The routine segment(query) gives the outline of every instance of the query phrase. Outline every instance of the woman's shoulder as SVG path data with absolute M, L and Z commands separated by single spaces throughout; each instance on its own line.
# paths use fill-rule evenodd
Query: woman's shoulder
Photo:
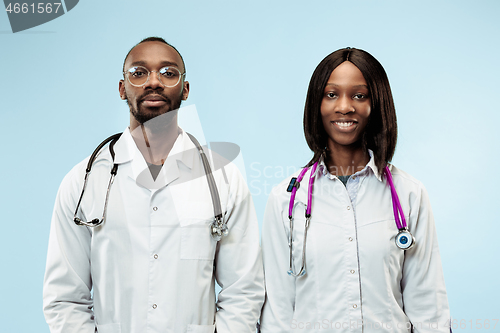
M 403 190 L 406 192 L 413 192 L 418 195 L 423 191 L 427 191 L 426 190 L 422 182 L 411 175 L 405 171 L 389 163 L 389 168 L 391 172 L 393 178 L 394 184 L 397 190 Z
M 293 185 L 292 179 L 298 179 L 299 175 L 304 168 L 300 167 L 294 172 L 288 176 L 284 178 L 281 182 L 273 187 L 270 195 L 276 199 L 280 200 L 289 200 L 291 192 L 291 185 Z M 307 189 L 307 183 L 309 179 L 311 171 L 310 167 L 303 176 L 302 180 L 300 183 L 298 191 L 300 191 L 303 189 Z

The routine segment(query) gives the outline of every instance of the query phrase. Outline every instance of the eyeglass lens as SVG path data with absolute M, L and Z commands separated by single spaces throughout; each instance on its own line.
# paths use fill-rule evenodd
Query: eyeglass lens
M 173 87 L 177 85 L 180 80 L 181 74 L 177 68 L 173 67 L 164 67 L 157 71 L 157 76 L 161 83 L 166 87 Z M 148 81 L 150 74 L 149 70 L 147 68 L 140 66 L 136 66 L 131 68 L 126 71 L 128 79 L 131 84 L 135 86 L 140 86 L 144 85 Z

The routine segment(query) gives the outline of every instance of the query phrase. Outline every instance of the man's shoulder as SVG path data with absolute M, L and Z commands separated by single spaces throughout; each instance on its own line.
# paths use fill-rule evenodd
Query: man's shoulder
M 88 166 L 91 156 L 89 155 L 74 166 L 65 176 L 62 181 L 61 185 L 66 184 L 78 184 L 83 182 Z M 91 167 L 91 172 L 95 171 L 98 168 L 102 165 L 109 165 L 111 160 L 111 156 L 108 147 L 103 147 L 94 159 Z

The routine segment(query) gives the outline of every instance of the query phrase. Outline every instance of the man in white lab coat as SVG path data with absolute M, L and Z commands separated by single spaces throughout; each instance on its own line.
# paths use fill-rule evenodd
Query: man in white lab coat
M 185 79 L 185 66 L 182 58 L 175 48 L 160 38 L 148 38 L 136 45 L 125 58 L 124 79 L 119 82 L 120 97 L 130 106 L 130 125 L 114 145 L 114 158 L 106 146 L 95 159 L 77 216 L 86 222 L 101 217 L 106 210 L 104 223 L 96 227 L 75 225 L 73 215 L 81 195 L 88 158 L 73 168 L 63 180 L 57 196 L 52 219 L 43 294 L 44 313 L 51 332 L 76 333 L 142 333 L 146 332 L 237 333 L 254 332 L 264 298 L 263 274 L 257 222 L 252 200 L 242 176 L 233 164 L 212 169 L 220 198 L 222 211 L 229 233 L 218 242 L 211 237 L 209 225 L 214 221 L 214 207 L 201 158 L 193 142 L 177 124 L 177 110 L 189 94 L 189 84 Z M 105 211 L 106 193 L 113 165 L 118 165 L 118 170 L 110 191 L 108 205 Z M 215 303 L 215 280 L 222 288 Z

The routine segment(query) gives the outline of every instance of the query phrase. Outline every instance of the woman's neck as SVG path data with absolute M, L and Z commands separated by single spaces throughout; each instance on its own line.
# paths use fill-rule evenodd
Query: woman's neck
M 344 146 L 336 144 L 332 144 L 329 142 L 327 151 L 326 152 L 326 164 L 330 173 L 337 176 L 342 176 L 351 175 L 361 170 L 366 166 L 370 159 L 369 153 L 359 145 L 355 146 L 352 145 L 348 146 Z

